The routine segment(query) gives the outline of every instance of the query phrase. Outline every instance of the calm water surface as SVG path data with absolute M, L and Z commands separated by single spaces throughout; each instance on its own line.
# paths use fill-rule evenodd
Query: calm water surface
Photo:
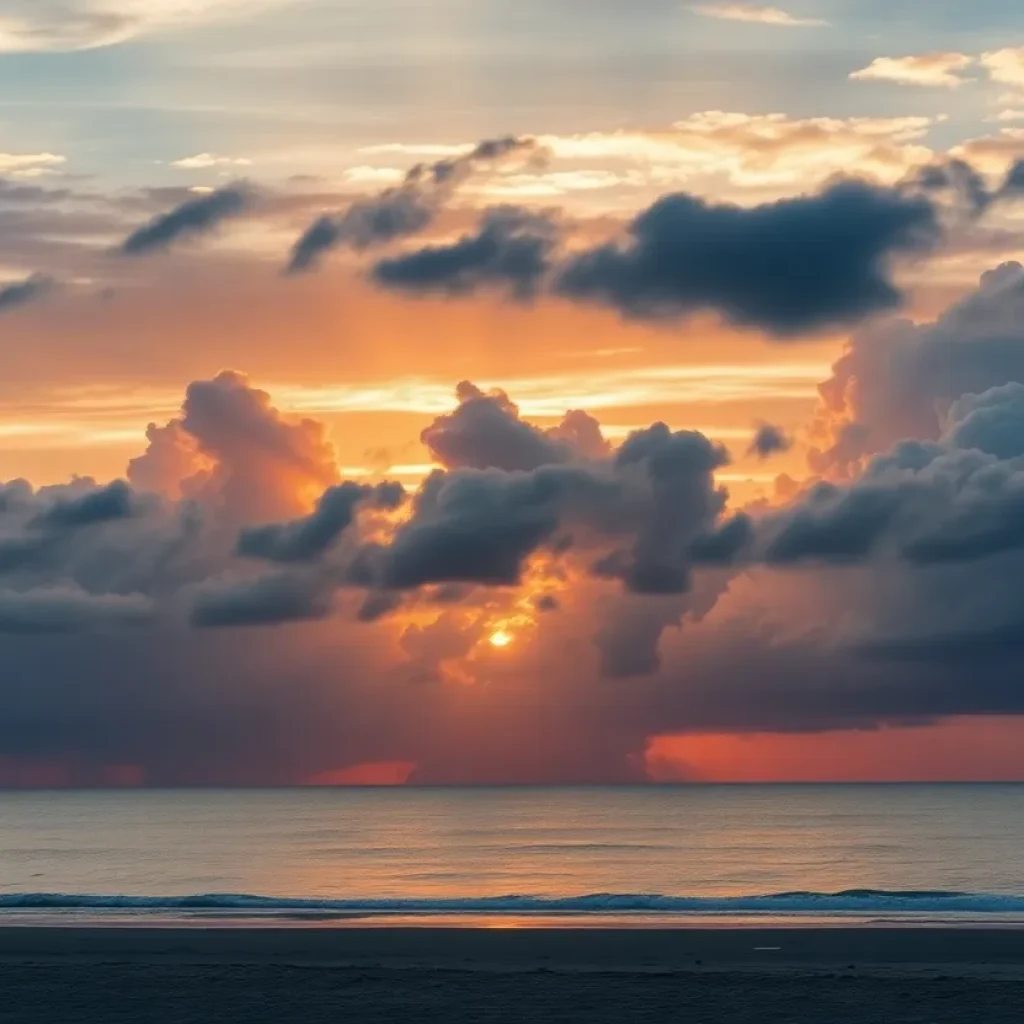
M 1024 914 L 1024 786 L 767 786 L 582 789 L 453 789 L 0 793 L 0 914 L 24 913 L 25 906 L 93 912 L 113 902 L 134 912 L 182 910 L 180 897 L 218 895 L 218 899 L 185 901 L 193 910 L 367 912 L 653 912 L 673 915 L 775 913 Z M 572 899 L 615 893 L 619 900 Z M 235 896 L 275 897 L 259 904 Z

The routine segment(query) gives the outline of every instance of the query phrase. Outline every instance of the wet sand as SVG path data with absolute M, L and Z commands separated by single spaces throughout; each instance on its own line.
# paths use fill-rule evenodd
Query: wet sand
M 920 1024 L 1019 1021 L 1024 1013 L 1024 929 L 852 928 L 572 929 L 428 928 L 0 927 L 0 1022 L 275 1022 L 445 1022 L 693 1022 Z

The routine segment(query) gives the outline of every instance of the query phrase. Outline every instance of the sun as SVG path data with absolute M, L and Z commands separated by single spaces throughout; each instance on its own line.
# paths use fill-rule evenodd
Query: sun
M 511 645 L 514 638 L 508 631 L 499 629 L 491 634 L 489 638 L 489 643 L 496 648 L 505 648 Z

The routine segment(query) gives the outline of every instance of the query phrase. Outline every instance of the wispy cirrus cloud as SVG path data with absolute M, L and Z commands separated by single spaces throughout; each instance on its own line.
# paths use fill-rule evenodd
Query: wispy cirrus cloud
M 0 0 L 0 53 L 64 52 L 91 49 L 118 44 L 149 31 L 170 29 L 224 17 L 250 15 L 259 8 L 282 5 L 292 0 Z
M 694 5 L 690 8 L 696 14 L 722 20 L 737 21 L 782 27 L 820 27 L 829 24 L 825 20 L 817 18 L 799 17 L 779 8 L 770 5 L 751 3 L 708 3 Z
M 931 52 L 923 54 L 900 57 L 879 57 L 866 67 L 851 73 L 849 77 L 856 81 L 878 81 L 917 86 L 947 88 L 957 88 L 973 80 L 963 74 L 975 63 L 975 58 L 968 54 L 956 52 Z

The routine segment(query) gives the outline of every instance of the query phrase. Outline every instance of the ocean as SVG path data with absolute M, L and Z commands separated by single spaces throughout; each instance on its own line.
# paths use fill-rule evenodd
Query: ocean
M 624 788 L 364 789 L 0 792 L 0 923 L 213 921 L 240 924 L 263 921 L 307 926 L 344 920 L 348 923 L 579 923 L 740 924 L 755 922 L 1021 923 L 1024 919 L 1024 785 L 765 785 Z

